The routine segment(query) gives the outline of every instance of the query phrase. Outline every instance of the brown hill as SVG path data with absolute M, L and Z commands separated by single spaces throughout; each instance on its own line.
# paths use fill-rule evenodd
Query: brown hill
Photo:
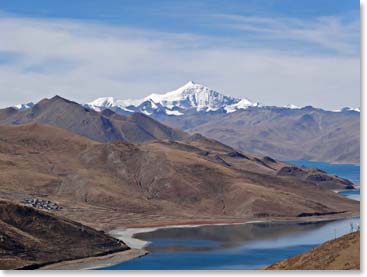
M 43 264 L 48 264 L 60 261 L 81 258 L 106 254 L 129 249 L 123 242 L 81 224 L 38 210 L 1 199 L 0 200 L 0 269 L 35 268 Z
M 294 176 L 277 176 L 278 171 L 288 165 L 266 157 L 262 158 L 235 151 L 233 149 L 198 136 L 193 138 L 191 143 L 164 141 L 145 144 L 139 146 L 120 141 L 109 143 L 99 143 L 54 127 L 36 124 L 13 126 L 0 126 L 0 196 L 19 201 L 28 198 L 46 199 L 58 203 L 64 208 L 53 212 L 94 227 L 106 229 L 110 227 L 139 223 L 148 224 L 171 221 L 210 220 L 242 221 L 250 219 L 297 219 L 308 220 L 304 216 L 321 217 L 334 215 L 343 216 L 359 213 L 359 203 L 322 188 L 318 182 Z M 335 185 L 345 186 L 344 180 L 322 173 L 333 178 Z
M 268 270 L 352 270 L 360 270 L 360 231 L 348 234 L 334 240 L 329 241 L 307 252 L 276 263 L 266 268 Z
M 20 124 L 37 123 L 55 126 L 100 142 L 107 142 L 119 140 L 123 140 L 133 143 L 143 143 L 156 140 L 165 139 L 171 139 L 175 140 L 185 138 L 186 135 L 180 131 L 166 126 L 142 114 L 134 114 L 130 116 L 119 115 L 109 110 L 105 110 L 101 113 L 86 108 L 74 102 L 70 101 L 58 96 L 48 99 L 44 99 L 32 107 L 26 110 L 18 111 L 13 108 L 7 108 L 0 111 L 0 124 Z
M 197 113 L 180 116 L 172 116 L 158 115 L 154 118 L 167 125 L 192 133 L 198 132 L 207 137 L 215 139 L 240 150 L 259 155 L 268 155 L 280 160 L 313 160 L 337 163 L 360 163 L 360 114 L 354 111 L 332 112 L 310 107 L 299 109 L 289 109 L 273 107 L 266 107 L 262 108 L 252 108 L 228 114 L 222 113 Z

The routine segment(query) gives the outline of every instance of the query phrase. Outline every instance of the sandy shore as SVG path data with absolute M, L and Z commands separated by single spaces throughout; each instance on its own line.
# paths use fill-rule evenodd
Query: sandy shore
M 84 270 L 100 268 L 106 267 L 146 255 L 148 252 L 142 249 L 131 249 L 124 251 L 115 253 L 103 256 L 96 257 L 92 257 L 81 259 L 57 263 L 42 267 L 41 270 Z

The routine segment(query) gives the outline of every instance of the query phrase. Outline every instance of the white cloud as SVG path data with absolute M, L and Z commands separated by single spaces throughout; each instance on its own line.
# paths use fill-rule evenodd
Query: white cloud
M 310 104 L 331 109 L 339 108 L 346 105 L 355 107 L 359 105 L 359 57 L 351 55 L 326 55 L 289 51 L 279 51 L 262 47 L 256 49 L 243 47 L 215 37 L 208 37 L 189 34 L 170 34 L 105 25 L 67 21 L 9 18 L 0 18 L 0 52 L 10 52 L 16 55 L 9 61 L 0 64 L 0 106 L 5 106 L 32 101 L 58 94 L 79 102 L 87 102 L 101 96 L 112 96 L 120 98 L 142 97 L 152 92 L 162 92 L 173 89 L 189 80 L 203 83 L 224 93 L 240 97 L 245 97 L 271 105 L 283 105 L 291 103 L 301 106 Z M 303 34 L 298 36 L 306 36 L 318 41 L 318 36 Z M 350 49 L 341 42 L 337 49 Z M 264 25 L 273 19 L 262 19 Z
M 301 48 L 306 48 L 301 44 L 313 44 L 323 49 L 332 50 L 339 54 L 350 55 L 359 55 L 359 16 L 326 16 L 309 19 L 300 19 L 279 17 L 269 18 L 233 15 L 215 15 L 220 21 L 219 25 L 249 33 L 255 33 L 257 41 L 261 39 L 270 41 L 277 40 L 282 40 L 285 45 L 287 43 L 298 42 Z

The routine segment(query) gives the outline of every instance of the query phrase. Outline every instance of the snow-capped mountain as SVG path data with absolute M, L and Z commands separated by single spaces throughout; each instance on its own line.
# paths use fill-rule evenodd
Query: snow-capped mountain
M 190 81 L 183 86 L 175 90 L 163 94 L 153 93 L 142 99 L 116 99 L 112 97 L 102 97 L 83 105 L 97 111 L 101 111 L 107 109 L 114 111 L 120 114 L 130 114 L 136 112 L 140 112 L 147 115 L 158 116 L 162 115 L 175 116 L 191 115 L 197 113 L 215 112 L 219 113 L 228 114 L 241 110 L 245 110 L 251 108 L 283 108 L 293 110 L 303 109 L 304 108 L 291 104 L 281 107 L 271 106 L 267 107 L 262 105 L 257 102 L 253 102 L 246 98 L 237 98 L 225 95 L 217 91 L 211 89 L 203 85 Z M 29 103 L 16 105 L 12 107 L 21 110 L 25 110 L 35 105 L 31 102 Z M 332 112 L 360 112 L 360 108 L 342 108 L 344 109 L 335 110 Z
M 183 86 L 173 91 L 162 94 L 158 94 L 154 93 L 142 99 L 134 100 L 118 100 L 111 97 L 99 98 L 85 105 L 88 107 L 98 111 L 105 109 L 110 109 L 120 113 L 142 112 L 148 115 L 162 113 L 168 115 L 180 116 L 189 112 L 202 112 L 221 111 L 226 113 L 230 113 L 250 107 L 257 107 L 261 105 L 258 103 L 254 103 L 245 98 L 241 99 L 228 96 L 191 81 Z
M 34 103 L 32 102 L 28 102 L 30 103 L 22 104 L 14 105 L 13 108 L 14 108 L 21 111 L 24 110 L 25 110 L 34 106 Z
M 356 108 L 344 107 L 344 108 L 333 111 L 336 112 L 345 112 L 352 111 L 360 113 L 360 108 Z
M 300 109 L 302 108 L 293 104 L 288 104 L 284 106 L 284 108 L 291 109 Z

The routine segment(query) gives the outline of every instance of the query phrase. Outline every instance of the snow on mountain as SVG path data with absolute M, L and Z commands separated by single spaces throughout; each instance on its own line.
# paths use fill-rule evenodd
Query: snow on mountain
M 112 97 L 101 97 L 103 98 L 99 98 L 88 104 L 90 107 L 98 111 L 99 111 L 104 109 L 113 107 L 117 105 L 117 100 L 116 100 Z
M 288 104 L 284 106 L 284 108 L 293 109 L 300 109 L 301 107 L 291 104 Z
M 130 110 L 125 107 L 133 105 L 134 101 L 135 100 L 118 100 L 112 97 L 103 97 L 97 99 L 90 103 L 86 104 L 86 106 L 93 109 L 97 111 L 100 111 L 106 109 L 116 110 L 117 109 L 121 109 L 128 112 L 134 112 L 134 110 Z
M 243 99 L 242 99 L 238 102 L 234 104 L 224 107 L 224 108 L 227 113 L 231 113 L 237 111 L 237 110 L 246 109 L 249 107 L 259 107 L 261 106 L 258 102 L 254 103 L 245 98 Z
M 348 107 L 344 107 L 344 108 L 336 110 L 332 110 L 335 112 L 343 112 L 354 111 L 360 113 L 360 108 L 354 108 Z
M 186 84 L 178 89 L 164 94 L 152 94 L 145 98 L 146 100 L 150 99 L 157 103 L 159 103 L 166 107 L 171 109 L 175 107 L 186 109 L 194 108 L 198 111 L 214 111 L 226 106 L 239 102 L 241 100 L 232 97 L 226 96 L 216 91 L 210 89 L 202 85 L 190 81 Z
M 168 115 L 172 115 L 179 116 L 184 114 L 180 112 L 175 110 L 171 111 L 173 110 L 167 110 L 164 112 Z
M 24 110 L 25 110 L 34 106 L 34 103 L 32 102 L 31 102 L 24 104 L 19 104 L 12 107 L 14 108 L 21 111 Z
M 243 99 L 236 98 L 224 95 L 205 86 L 190 81 L 183 86 L 175 90 L 162 94 L 153 93 L 143 99 L 131 100 L 117 100 L 111 97 L 99 98 L 85 105 L 99 111 L 107 108 L 119 112 L 142 112 L 149 115 L 156 113 L 161 113 L 178 116 L 183 115 L 186 111 L 191 110 L 198 112 L 204 112 L 217 111 L 223 108 L 226 113 L 231 113 L 243 109 L 260 106 L 260 103 L 254 103 L 245 98 Z

